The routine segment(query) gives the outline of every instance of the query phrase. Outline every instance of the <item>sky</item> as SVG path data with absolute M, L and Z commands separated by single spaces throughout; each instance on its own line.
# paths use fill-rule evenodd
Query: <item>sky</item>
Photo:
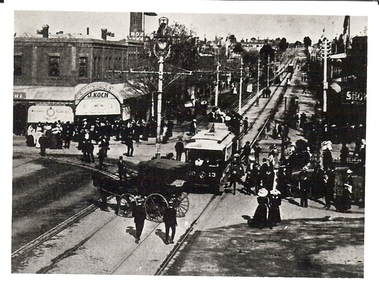
M 195 1 L 195 3 L 206 3 L 204 9 L 195 9 L 187 12 L 177 8 L 174 13 L 171 6 L 165 11 L 150 10 L 158 13 L 157 17 L 145 16 L 147 34 L 157 30 L 159 17 L 168 17 L 171 25 L 176 22 L 185 26 L 196 33 L 201 39 L 205 37 L 209 40 L 216 36 L 225 37 L 233 33 L 238 40 L 254 38 L 269 38 L 273 39 L 285 37 L 288 42 L 303 41 L 304 36 L 309 36 L 314 43 L 319 40 L 325 28 L 324 35 L 331 39 L 342 33 L 344 17 L 349 14 L 351 18 L 351 36 L 363 35 L 366 27 L 368 27 L 368 17 L 364 12 L 353 15 L 354 13 L 345 14 L 339 9 L 332 10 L 327 14 L 318 14 L 316 9 L 306 9 L 304 13 L 299 14 L 299 9 L 290 9 L 285 13 L 287 9 L 272 8 L 273 13 L 267 13 L 268 11 L 256 9 L 256 4 L 251 3 L 247 7 L 252 9 L 236 9 L 234 3 L 231 9 L 222 9 L 218 12 L 213 6 L 223 2 L 211 1 Z M 98 12 L 103 9 L 85 9 L 78 6 L 68 11 L 67 7 L 63 9 L 54 6 L 46 11 L 42 11 L 45 6 L 31 8 L 20 6 L 20 9 L 14 9 L 14 32 L 18 35 L 25 33 L 35 33 L 37 29 L 41 29 L 42 25 L 49 24 L 51 34 L 61 31 L 74 34 L 79 33 L 85 34 L 88 26 L 91 34 L 99 38 L 103 27 L 116 34 L 113 40 L 126 39 L 129 31 L 129 12 L 134 11 L 139 12 L 146 11 L 144 7 L 124 7 L 117 12 L 111 9 L 106 12 Z M 273 5 L 271 0 L 268 5 Z M 209 3 L 214 5 L 209 7 Z M 310 13 L 312 10 L 315 14 Z

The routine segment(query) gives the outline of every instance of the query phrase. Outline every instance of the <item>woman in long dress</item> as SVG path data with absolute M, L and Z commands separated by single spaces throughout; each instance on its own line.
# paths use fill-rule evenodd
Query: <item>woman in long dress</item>
M 279 208 L 281 204 L 281 192 L 276 189 L 270 191 L 269 198 L 269 207 L 268 222 L 268 226 L 271 228 L 281 222 L 280 208 Z
M 253 217 L 250 222 L 249 225 L 253 227 L 261 229 L 267 226 L 267 218 L 268 206 L 269 200 L 267 196 L 269 191 L 264 188 L 262 188 L 258 191 L 258 195 L 257 199 L 258 205 Z

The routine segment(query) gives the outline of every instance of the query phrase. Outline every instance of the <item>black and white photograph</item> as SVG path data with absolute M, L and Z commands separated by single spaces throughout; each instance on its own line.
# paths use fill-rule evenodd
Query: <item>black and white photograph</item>
M 30 283 L 47 284 L 129 282 L 292 282 L 366 282 L 373 276 L 372 263 L 375 256 L 376 196 L 375 135 L 376 131 L 375 72 L 379 4 L 375 1 L 110 1 L 94 3 L 90 1 L 18 1 L 0 3 L 0 16 L 4 16 L 1 75 L 5 101 L 2 108 L 3 138 L 7 155 L 4 163 L 6 186 L 3 244 L 5 265 L 3 270 L 13 284 Z M 237 279 L 210 279 L 206 277 L 232 277 Z

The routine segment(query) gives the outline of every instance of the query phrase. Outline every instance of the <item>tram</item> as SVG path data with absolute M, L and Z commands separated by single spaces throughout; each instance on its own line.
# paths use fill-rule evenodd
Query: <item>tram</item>
M 193 189 L 201 187 L 207 187 L 213 193 L 220 193 L 220 184 L 222 184 L 224 179 L 224 171 L 231 159 L 233 153 L 237 147 L 237 138 L 228 128 L 224 123 L 212 123 L 210 129 L 201 131 L 192 137 L 190 142 L 185 145 L 186 162 L 189 164 L 189 169 L 187 178 L 189 186 Z

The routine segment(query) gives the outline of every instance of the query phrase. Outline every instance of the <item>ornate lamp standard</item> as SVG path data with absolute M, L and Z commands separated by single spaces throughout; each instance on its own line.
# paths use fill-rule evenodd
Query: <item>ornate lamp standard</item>
M 156 39 L 153 50 L 154 54 L 158 59 L 159 68 L 158 75 L 158 83 L 157 106 L 157 121 L 156 148 L 155 157 L 160 159 L 161 151 L 161 143 L 162 139 L 161 134 L 161 125 L 162 117 L 161 119 L 162 107 L 163 78 L 164 60 L 170 55 L 170 47 L 167 42 L 166 29 L 169 20 L 165 17 L 161 17 L 159 20 L 159 26 L 157 34 L 155 38 Z

